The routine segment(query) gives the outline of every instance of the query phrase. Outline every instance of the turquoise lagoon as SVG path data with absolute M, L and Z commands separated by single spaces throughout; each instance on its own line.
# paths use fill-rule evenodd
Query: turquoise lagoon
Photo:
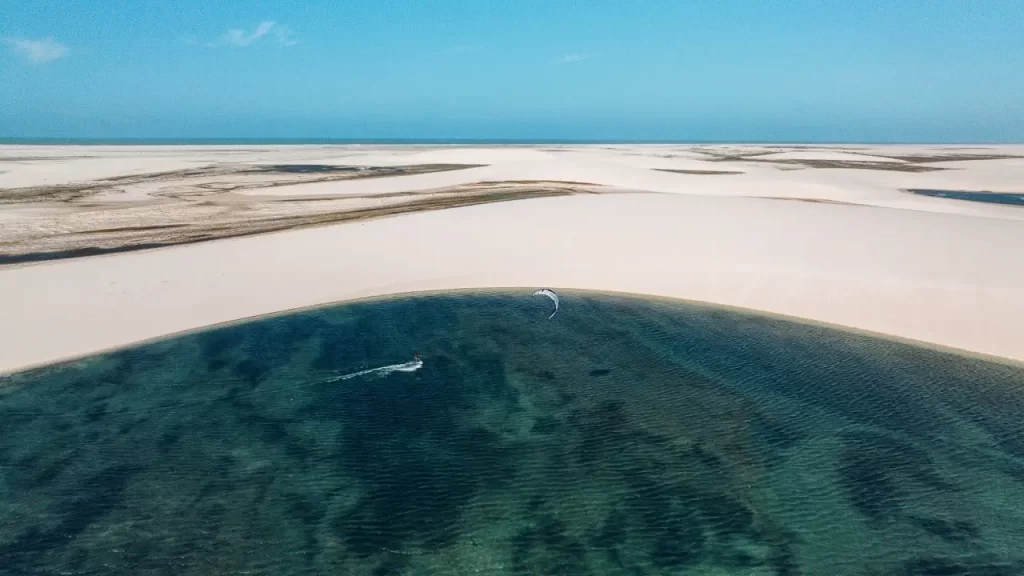
M 549 322 L 549 302 L 526 291 L 419 296 L 335 306 L 219 328 L 13 376 L 0 383 L 0 573 L 7 575 L 217 574 L 486 575 L 988 575 L 1024 575 L 1024 368 L 788 320 L 688 303 L 564 291 L 561 311 Z M 410 360 L 415 351 L 423 355 L 422 369 L 337 377 Z

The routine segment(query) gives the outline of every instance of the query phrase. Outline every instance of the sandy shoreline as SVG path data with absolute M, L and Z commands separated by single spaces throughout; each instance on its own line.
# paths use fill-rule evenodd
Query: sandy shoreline
M 1024 147 L 971 149 L 998 158 L 963 159 L 964 150 L 905 147 L 805 151 L 794 147 L 736 160 L 717 160 L 699 147 L 623 146 L 610 147 L 418 148 L 386 147 L 281 147 L 252 153 L 228 147 L 206 153 L 275 164 L 355 164 L 400 166 L 458 164 L 484 166 L 424 174 L 278 186 L 272 192 L 286 199 L 324 195 L 342 197 L 428 190 L 470 183 L 551 180 L 585 182 L 610 193 L 535 198 L 433 210 L 156 249 L 0 268 L 0 372 L 10 372 L 194 329 L 287 310 L 399 293 L 481 288 L 547 286 L 670 297 L 764 311 L 1024 361 L 1024 267 L 1016 266 L 1024 240 L 1024 208 L 915 196 L 901 191 L 912 187 L 1007 192 L 1024 191 Z M 3 161 L 4 156 L 30 157 L 24 148 L 0 147 L 0 187 L 29 182 L 50 167 L 53 181 L 72 183 L 102 172 L 104 178 L 117 177 L 116 162 L 107 158 L 99 168 L 81 159 L 61 161 L 46 156 L 82 152 L 70 146 L 34 150 L 36 160 Z M 69 224 L 65 211 L 83 220 L 125 209 L 94 198 L 82 206 L 64 203 L 0 207 L 5 219 L 31 231 L 36 222 L 51 237 Z M 917 162 L 942 169 L 917 172 L 878 169 L 793 167 L 807 153 L 807 162 L 851 162 L 851 155 L 864 155 L 868 166 Z M 117 156 L 162 155 L 156 166 L 198 165 L 195 153 L 150 146 L 146 152 L 116 148 L 99 151 Z M 147 173 L 145 160 L 136 160 L 129 168 Z M 155 218 L 165 216 L 178 205 L 167 202 Z M 733 171 L 741 174 L 704 174 L 700 171 Z M 951 155 L 946 162 L 933 159 L 939 152 Z

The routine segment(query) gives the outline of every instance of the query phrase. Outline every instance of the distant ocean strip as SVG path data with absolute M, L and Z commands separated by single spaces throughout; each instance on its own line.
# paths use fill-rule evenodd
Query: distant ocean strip
M 826 145 L 853 144 L 871 145 L 878 144 L 941 144 L 925 142 L 820 141 L 816 140 L 785 141 L 777 140 L 705 140 L 669 139 L 665 140 L 565 139 L 485 139 L 463 138 L 444 139 L 418 138 L 67 138 L 45 137 L 0 137 L 0 145 L 390 145 L 560 145 L 604 144 L 619 145 L 644 144 L 679 144 L 688 145 L 711 144 L 746 144 L 769 145 L 805 144 Z

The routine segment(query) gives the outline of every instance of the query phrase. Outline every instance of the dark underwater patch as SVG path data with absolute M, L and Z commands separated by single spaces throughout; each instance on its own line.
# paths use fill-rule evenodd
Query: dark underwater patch
M 922 529 L 930 534 L 950 543 L 966 544 L 978 538 L 980 534 L 978 527 L 971 522 L 960 520 L 929 517 L 911 516 L 910 520 Z
M 19 571 L 33 572 L 40 562 L 57 547 L 70 543 L 80 534 L 109 513 L 121 503 L 121 496 L 132 476 L 137 470 L 127 467 L 111 467 L 91 474 L 72 486 L 61 487 L 67 496 L 54 513 L 56 522 L 47 527 L 42 521 L 39 525 L 22 526 L 20 533 L 7 544 L 0 546 L 0 566 L 12 572 Z
M 992 558 L 982 558 L 970 557 L 964 558 L 946 557 L 936 557 L 932 558 L 914 558 L 908 561 L 900 568 L 892 572 L 892 576 L 1019 576 L 1024 568 L 1024 562 L 1018 561 L 1003 562 Z

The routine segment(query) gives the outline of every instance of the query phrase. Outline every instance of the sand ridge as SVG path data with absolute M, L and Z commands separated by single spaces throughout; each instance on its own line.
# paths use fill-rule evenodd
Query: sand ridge
M 97 171 L 61 159 L 92 154 L 103 159 L 103 179 L 159 172 L 171 165 L 204 166 L 415 166 L 420 160 L 476 166 L 441 171 L 326 181 L 314 174 L 286 172 L 269 188 L 249 177 L 218 175 L 210 185 L 234 185 L 229 194 L 215 189 L 215 197 L 236 204 L 226 225 L 252 225 L 262 213 L 283 226 L 255 230 L 252 235 L 160 248 L 0 268 L 0 373 L 13 371 L 242 318 L 341 301 L 408 292 L 496 287 L 523 287 L 525 298 L 538 286 L 617 291 L 689 299 L 788 315 L 1024 361 L 1024 268 L 1014 265 L 1024 244 L 1024 208 L 909 195 L 905 188 L 937 188 L 1015 192 L 1024 189 L 1024 147 L 950 149 L 920 146 L 835 148 L 836 153 L 921 160 L 942 169 L 926 172 L 813 167 L 756 160 L 803 147 L 650 145 L 532 147 L 327 146 L 271 147 L 0 147 L 0 187 L 29 182 L 49 168 L 50 180 L 87 188 Z M 145 225 L 158 227 L 182 217 L 181 180 L 155 184 L 143 177 L 134 200 L 115 202 L 98 195 L 28 204 L 4 203 L 0 228 L 29 230 L 43 243 L 75 232 L 77 225 L 146 210 Z M 316 204 L 332 205 L 338 220 L 317 221 Z M 435 203 L 420 211 L 405 203 L 458 197 L 456 204 Z M 111 158 L 135 158 L 120 172 L 109 170 Z M 359 210 L 385 208 L 370 218 L 354 218 Z M 174 228 L 129 233 L 174 235 Z M 468 189 L 481 201 L 464 203 Z M 286 213 L 296 221 L 276 220 Z

